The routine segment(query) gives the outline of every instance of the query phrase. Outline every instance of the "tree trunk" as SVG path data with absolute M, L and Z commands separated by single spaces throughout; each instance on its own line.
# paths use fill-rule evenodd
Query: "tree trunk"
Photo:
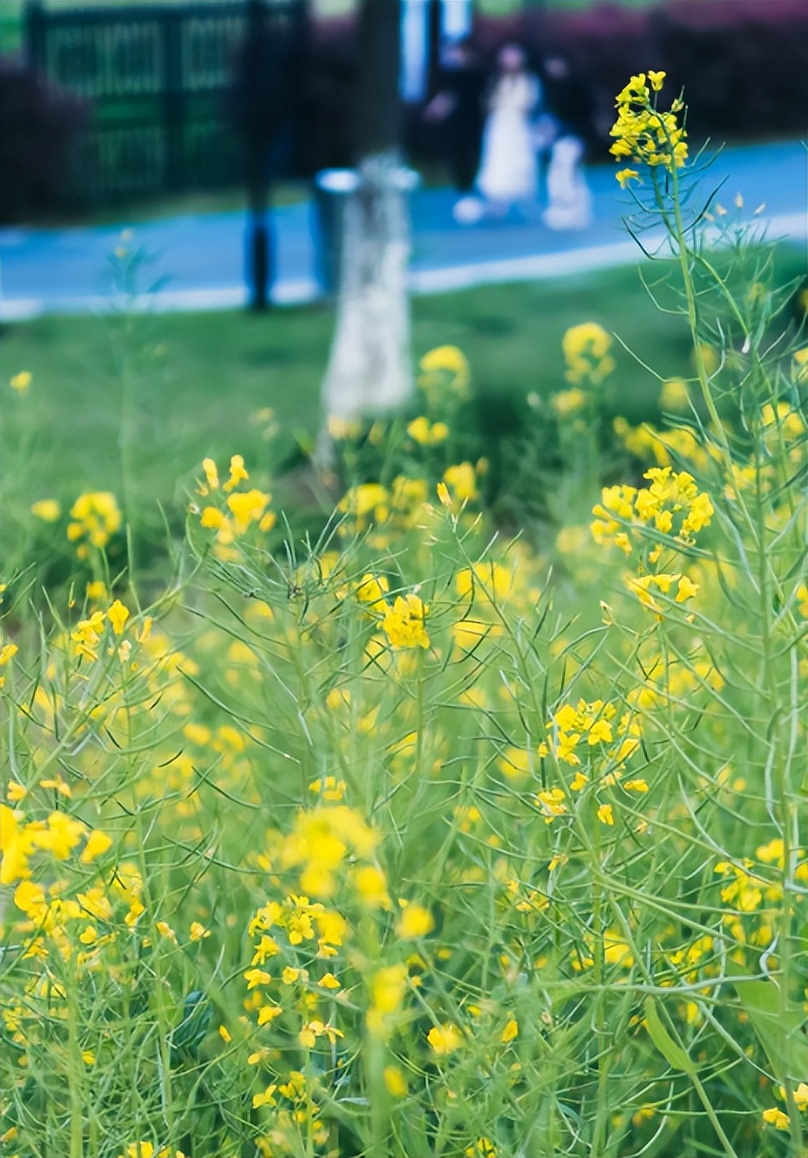
M 326 414 L 346 419 L 401 409 L 413 391 L 409 344 L 409 310 L 406 279 L 410 245 L 406 171 L 402 169 L 398 151 L 400 110 L 399 95 L 401 0 L 362 0 L 359 18 L 359 70 L 355 96 L 354 125 L 359 186 L 347 203 L 343 225 L 342 268 L 335 332 L 323 388 Z

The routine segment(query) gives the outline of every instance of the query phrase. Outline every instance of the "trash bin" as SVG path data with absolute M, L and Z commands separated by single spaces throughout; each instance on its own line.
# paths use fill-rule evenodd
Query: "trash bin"
M 327 169 L 317 174 L 314 179 L 315 240 L 316 250 L 317 276 L 324 294 L 333 297 L 339 290 L 342 266 L 342 247 L 344 215 L 349 199 L 360 188 L 361 178 L 358 172 L 352 169 Z M 410 195 L 420 185 L 420 177 L 415 171 L 405 167 L 396 170 L 396 183 L 404 194 Z
M 336 294 L 339 288 L 342 260 L 343 221 L 348 200 L 359 188 L 360 180 L 358 173 L 350 169 L 328 169 L 316 174 L 314 181 L 315 233 L 316 245 L 317 275 L 323 292 L 330 296 Z

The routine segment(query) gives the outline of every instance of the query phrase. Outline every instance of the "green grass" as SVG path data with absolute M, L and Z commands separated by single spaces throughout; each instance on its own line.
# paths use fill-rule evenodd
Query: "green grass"
M 13 512 L 28 523 L 30 503 L 51 496 L 68 506 L 83 489 L 111 490 L 126 499 L 124 462 L 129 462 L 129 507 L 152 512 L 156 524 L 159 503 L 173 519 L 180 518 L 195 470 L 205 454 L 221 459 L 239 451 L 253 468 L 275 473 L 294 455 L 297 442 L 313 438 L 320 424 L 320 389 L 333 326 L 332 312 L 320 307 L 286 308 L 261 316 L 238 312 L 107 318 L 47 318 L 3 328 L 2 353 L 5 500 L 8 517 L 3 534 L 15 536 Z M 417 358 L 435 345 L 458 344 L 470 359 L 481 433 L 492 447 L 518 433 L 527 393 L 549 394 L 565 385 L 561 341 L 567 327 L 589 319 L 601 323 L 661 377 L 690 373 L 688 337 L 682 318 L 657 312 L 633 267 L 544 282 L 494 286 L 413 300 L 413 351 Z M 633 422 L 657 417 L 658 382 L 627 351 L 616 345 L 616 410 Z M 282 435 L 269 443 L 249 416 L 263 408 L 273 407 Z M 5 383 L 20 370 L 30 370 L 34 379 L 27 396 L 17 398 Z M 17 459 L 34 458 L 37 471 L 14 470 Z M 783 274 L 800 259 L 789 251 L 783 262 Z
M 123 401 L 122 360 L 128 347 L 131 363 L 134 434 L 138 472 L 155 499 L 171 501 L 179 478 L 206 454 L 221 455 L 240 450 L 254 458 L 264 447 L 260 433 L 248 423 L 251 412 L 271 405 L 285 431 L 316 432 L 319 421 L 319 395 L 333 324 L 332 314 L 319 306 L 278 310 L 262 317 L 245 312 L 174 314 L 129 319 L 45 318 L 3 329 L 3 378 L 27 368 L 33 375 L 33 386 L 22 404 L 34 414 L 42 451 L 37 486 L 40 493 L 68 496 L 84 487 L 120 489 L 119 431 Z M 448 343 L 460 346 L 471 360 L 476 395 L 495 399 L 504 409 L 531 391 L 548 393 L 564 384 L 560 340 L 567 326 L 591 319 L 618 333 L 643 358 L 667 374 L 686 370 L 687 340 L 681 320 L 661 317 L 647 298 L 635 270 L 628 269 L 553 282 L 499 286 L 415 299 L 413 306 L 413 347 L 416 358 L 432 347 Z M 619 372 L 626 411 L 635 417 L 654 411 L 655 388 L 627 354 L 619 354 Z

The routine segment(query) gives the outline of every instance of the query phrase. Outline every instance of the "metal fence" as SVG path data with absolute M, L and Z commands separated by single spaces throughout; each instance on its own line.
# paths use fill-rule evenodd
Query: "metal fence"
M 90 194 L 97 202 L 130 195 L 215 187 L 232 181 L 239 168 L 238 145 L 225 114 L 225 103 L 232 83 L 234 58 L 248 28 L 248 5 L 244 0 L 198 1 L 194 3 L 54 8 L 30 2 L 25 15 L 25 44 L 28 63 L 50 80 L 89 101 L 90 119 L 83 143 L 82 172 Z M 303 0 L 271 0 L 264 6 L 276 34 L 286 35 L 293 20 L 300 19 Z

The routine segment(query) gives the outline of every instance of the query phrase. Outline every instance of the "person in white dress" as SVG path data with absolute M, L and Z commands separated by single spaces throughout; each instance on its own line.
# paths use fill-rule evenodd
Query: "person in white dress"
M 476 180 L 476 188 L 484 202 L 477 201 L 475 214 L 471 213 L 471 205 L 466 219 L 470 222 L 488 212 L 495 216 L 504 216 L 513 204 L 525 207 L 536 202 L 538 178 L 534 118 L 541 96 L 541 86 L 538 78 L 527 70 L 525 54 L 518 45 L 512 44 L 502 48 L 497 58 L 498 70 L 488 101 L 488 115 L 484 130 L 481 165 Z

